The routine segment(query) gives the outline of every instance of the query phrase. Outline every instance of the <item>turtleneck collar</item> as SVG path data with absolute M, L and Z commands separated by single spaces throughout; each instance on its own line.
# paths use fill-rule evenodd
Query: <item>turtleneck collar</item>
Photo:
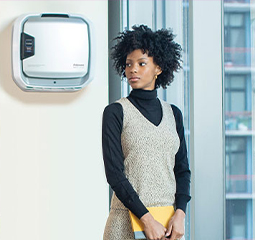
M 156 89 L 152 90 L 135 89 L 133 89 L 130 93 L 129 97 L 130 96 L 134 98 L 138 98 L 140 99 L 149 100 L 156 99 L 157 97 L 157 91 Z

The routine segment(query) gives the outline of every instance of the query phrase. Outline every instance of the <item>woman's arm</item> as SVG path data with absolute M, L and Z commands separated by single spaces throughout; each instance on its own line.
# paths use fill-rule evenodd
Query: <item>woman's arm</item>
M 190 181 L 191 173 L 189 167 L 188 159 L 187 154 L 187 150 L 185 138 L 184 133 L 183 119 L 181 111 L 176 106 L 172 105 L 171 104 L 175 118 L 176 124 L 176 128 L 180 141 L 180 145 L 177 153 L 175 157 L 175 163 L 174 172 L 176 180 L 176 190 L 175 199 L 176 209 L 181 209 L 185 214 L 187 204 L 190 200 L 191 199 L 190 194 Z
M 187 203 L 191 199 L 190 194 L 190 177 L 191 173 L 189 167 L 187 155 L 186 141 L 185 141 L 183 121 L 182 113 L 176 106 L 172 105 L 173 112 L 175 117 L 176 124 L 176 128 L 180 141 L 180 145 L 177 153 L 175 157 L 175 165 L 174 170 L 176 181 L 176 192 L 175 197 L 176 211 L 173 217 L 169 221 L 167 229 L 166 236 L 171 236 L 170 240 L 180 239 L 184 234 L 184 222 Z
M 104 111 L 103 115 L 102 132 L 102 140 L 103 156 L 105 168 L 106 177 L 108 182 L 118 198 L 121 202 L 139 218 L 148 212 L 148 211 L 139 198 L 136 192 L 126 177 L 124 173 L 124 158 L 121 145 L 121 135 L 123 123 L 123 112 L 121 104 L 117 103 L 114 103 L 107 106 Z

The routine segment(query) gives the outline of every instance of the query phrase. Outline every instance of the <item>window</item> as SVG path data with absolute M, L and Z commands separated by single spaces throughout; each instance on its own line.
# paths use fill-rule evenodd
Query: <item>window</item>
M 224 45 L 225 67 L 225 141 L 226 185 L 226 239 L 230 240 L 239 239 L 254 239 L 253 225 L 255 224 L 254 211 L 251 204 L 254 200 L 254 169 L 253 164 L 254 154 L 253 145 L 254 127 L 253 123 L 254 113 L 254 92 L 253 88 L 254 82 L 251 70 L 253 66 L 251 55 L 253 46 L 251 46 L 253 13 L 251 11 L 250 5 L 249 1 L 239 1 L 237 2 L 225 1 L 224 8 Z
M 247 151 L 249 148 L 248 143 L 251 141 L 247 141 L 247 137 L 226 137 L 226 180 L 227 178 L 226 187 L 226 192 L 229 193 L 246 193 L 248 190 L 248 186 L 247 181 L 249 180 L 247 176 L 248 172 L 247 167 L 248 165 L 246 159 L 247 161 Z
M 224 31 L 225 35 L 224 38 L 225 60 L 225 64 L 227 64 L 230 66 L 242 66 L 246 65 L 248 60 L 247 56 L 249 49 L 245 48 L 247 47 L 247 39 L 246 30 L 245 25 L 246 27 L 248 16 L 249 18 L 248 13 L 230 12 L 226 12 L 224 18 Z
M 226 130 L 251 130 L 251 91 L 251 79 L 250 74 L 238 74 L 226 74 L 225 79 L 225 118 L 226 116 L 225 122 Z
M 226 206 L 227 212 L 229 212 L 230 213 L 232 217 L 231 218 L 227 218 L 227 225 L 229 226 L 227 229 L 227 239 L 247 239 L 247 218 L 246 216 L 247 212 L 247 208 L 248 202 L 245 200 L 232 200 L 228 201 Z

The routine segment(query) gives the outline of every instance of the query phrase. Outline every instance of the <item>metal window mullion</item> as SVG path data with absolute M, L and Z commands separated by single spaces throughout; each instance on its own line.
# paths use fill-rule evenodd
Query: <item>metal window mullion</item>
M 153 30 L 155 31 L 157 28 L 157 0 L 152 1 L 154 2 L 153 7 Z
M 248 201 L 247 199 L 247 207 L 246 211 L 247 219 L 246 218 L 247 223 L 247 227 L 246 231 L 247 239 L 253 239 L 253 230 L 252 221 L 249 220 L 253 218 L 252 200 L 253 199 L 249 199 Z
M 247 137 L 246 141 L 247 145 L 246 156 L 247 162 L 246 160 L 247 164 L 246 166 L 247 170 L 246 168 L 247 175 L 253 176 L 252 175 L 252 141 L 251 137 Z M 252 180 L 248 181 L 247 182 L 247 186 L 248 192 L 252 193 Z

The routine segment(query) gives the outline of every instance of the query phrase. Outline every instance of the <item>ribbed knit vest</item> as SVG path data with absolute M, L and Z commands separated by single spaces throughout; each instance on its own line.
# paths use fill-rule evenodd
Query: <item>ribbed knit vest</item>
M 163 115 L 160 124 L 156 126 L 143 116 L 141 112 L 126 98 L 123 98 L 117 101 L 122 105 L 123 111 L 123 127 L 121 137 L 121 143 L 124 156 L 124 171 L 127 178 L 130 182 L 134 189 L 138 194 L 140 199 L 146 207 L 166 206 L 173 205 L 175 200 L 176 184 L 173 168 L 175 164 L 175 155 L 177 152 L 180 144 L 178 135 L 176 129 L 176 125 L 175 120 L 171 106 L 167 103 L 161 100 L 160 99 Z M 125 209 L 125 207 L 117 197 L 113 194 L 111 205 L 111 209 Z

